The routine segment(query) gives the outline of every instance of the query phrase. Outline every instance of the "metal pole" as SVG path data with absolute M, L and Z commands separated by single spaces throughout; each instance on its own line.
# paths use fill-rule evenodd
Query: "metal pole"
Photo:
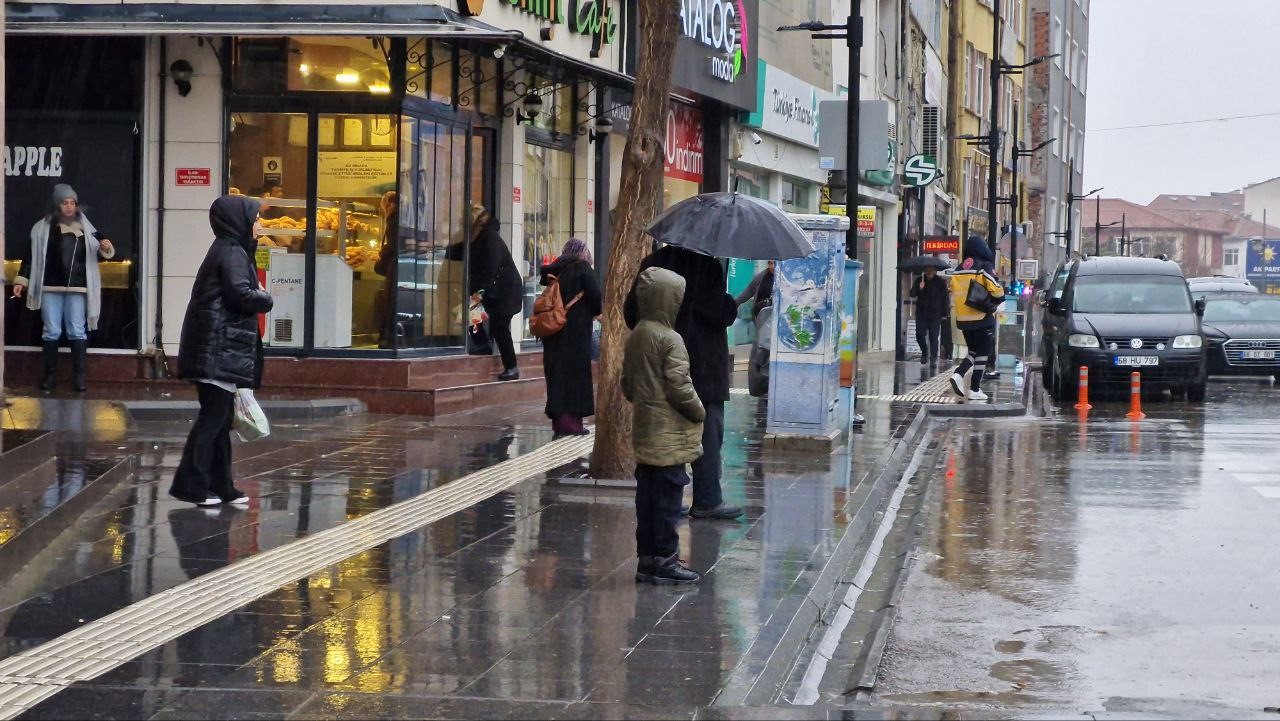
M 1127 213 L 1122 213 L 1121 230 L 1121 246 L 1122 254 L 1127 257 L 1131 256 L 1131 249 L 1129 246 L 1126 227 Z
M 1269 293 L 1269 289 L 1267 285 L 1267 261 L 1265 256 L 1266 250 L 1268 246 L 1267 241 L 1267 209 L 1264 207 L 1262 223 L 1263 225 L 1261 256 L 1262 266 L 1262 281 L 1263 285 L 1262 290 L 1264 294 Z
M 1073 205 L 1075 200 L 1074 189 L 1074 158 L 1071 158 L 1069 163 L 1067 206 L 1066 235 L 1067 252 L 1068 258 L 1073 250 Z
M 859 203 L 858 185 L 860 176 L 859 164 L 860 78 L 861 51 L 863 43 L 863 21 L 861 8 L 862 0 L 853 0 L 852 12 L 847 21 L 847 42 L 850 54 L 847 83 L 848 83 L 846 171 L 847 180 L 846 211 L 852 222 L 846 236 L 846 251 L 849 259 L 858 260 L 857 210 Z
M 1101 197 L 1100 195 L 1096 198 L 1095 229 L 1095 256 L 1100 256 L 1100 232 L 1101 228 L 1100 217 L 1100 209 Z
M 1002 24 L 1001 19 L 1001 0 L 993 0 L 993 48 L 990 71 L 990 128 L 989 143 L 988 196 L 987 208 L 988 216 L 988 244 L 992 252 L 996 253 L 998 248 L 997 223 L 997 181 L 999 172 L 1000 148 L 1000 137 L 998 124 L 1001 69 Z
M 1015 105 L 1013 116 L 1012 141 L 1012 182 L 1010 200 L 1010 226 L 1011 248 L 1010 256 L 1012 281 L 1017 282 L 1018 240 L 1017 236 L 1021 194 L 1019 190 L 1019 169 L 1020 149 L 1019 129 L 1020 125 L 1019 110 Z

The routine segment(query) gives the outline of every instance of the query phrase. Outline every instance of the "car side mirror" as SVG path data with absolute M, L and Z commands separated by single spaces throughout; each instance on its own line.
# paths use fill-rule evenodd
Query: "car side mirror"
M 1047 308 L 1050 313 L 1056 315 L 1065 315 L 1065 309 L 1061 298 L 1055 298 L 1057 297 L 1048 299 Z
M 1206 298 L 1202 297 L 1195 300 L 1194 306 L 1196 314 L 1201 317 L 1205 314 L 1207 303 Z

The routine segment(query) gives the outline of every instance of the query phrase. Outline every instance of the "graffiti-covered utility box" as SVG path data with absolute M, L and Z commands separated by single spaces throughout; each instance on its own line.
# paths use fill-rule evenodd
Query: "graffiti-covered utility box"
M 771 358 L 767 432 L 771 439 L 799 438 L 834 439 L 841 429 L 836 412 L 839 396 L 839 350 L 845 265 L 845 234 L 850 225 L 847 216 L 791 215 L 792 219 L 808 234 L 817 250 L 806 258 L 781 261 L 777 266 L 774 293 L 774 338 Z

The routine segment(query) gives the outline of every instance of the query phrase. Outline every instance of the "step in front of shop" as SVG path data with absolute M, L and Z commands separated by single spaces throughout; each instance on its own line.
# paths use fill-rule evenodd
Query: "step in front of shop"
M 447 356 L 424 358 L 373 358 L 365 359 L 268 357 L 263 387 L 258 396 L 264 400 L 313 400 L 339 397 L 357 399 L 372 413 L 433 416 L 493 406 L 540 401 L 545 395 L 541 350 L 519 354 L 520 381 L 496 382 L 503 365 L 497 356 Z M 194 399 L 188 383 L 175 377 L 177 358 L 168 358 L 169 377 L 153 378 L 151 358 L 128 354 L 91 354 L 87 367 L 88 397 L 124 400 L 165 400 Z M 20 393 L 35 393 L 43 370 L 39 350 L 11 349 L 5 351 L 5 385 Z M 70 359 L 63 357 L 59 369 L 59 394 L 70 393 Z

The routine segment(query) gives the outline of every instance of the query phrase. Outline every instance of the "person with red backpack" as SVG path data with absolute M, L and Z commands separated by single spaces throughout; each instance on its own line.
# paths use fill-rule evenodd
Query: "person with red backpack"
M 542 339 L 544 359 L 544 372 L 547 388 L 546 414 L 551 420 L 555 437 L 586 434 L 582 419 L 594 415 L 594 399 L 591 366 L 591 347 L 593 319 L 602 313 L 602 292 L 594 269 L 591 264 L 591 254 L 585 242 L 579 239 L 570 239 L 557 259 L 541 268 L 541 285 L 558 288 L 560 307 L 539 311 L 545 304 L 540 297 L 531 322 L 532 331 Z M 557 317 L 545 319 L 545 329 L 539 329 L 543 314 Z

